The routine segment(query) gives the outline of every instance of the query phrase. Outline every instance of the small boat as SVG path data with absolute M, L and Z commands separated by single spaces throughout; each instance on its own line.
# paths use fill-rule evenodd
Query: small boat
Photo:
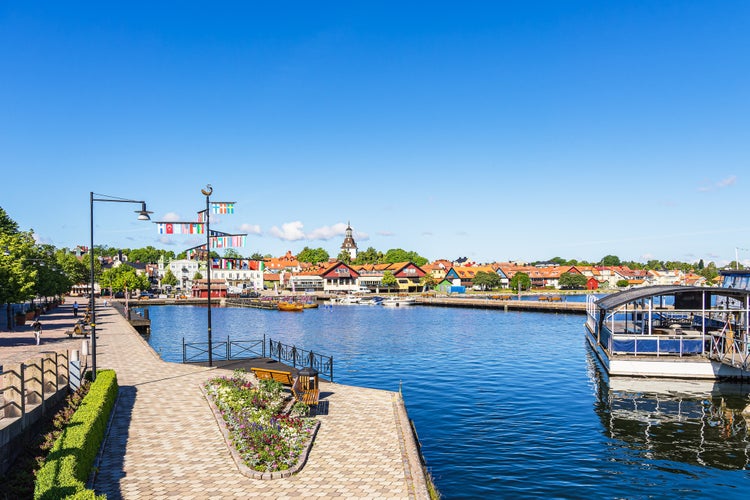
M 304 305 L 300 303 L 288 302 L 284 302 L 282 301 L 278 303 L 277 307 L 279 311 L 294 312 L 300 312 L 304 310 Z
M 329 300 L 332 305 L 359 305 L 362 301 L 361 297 L 350 295 L 340 297 Z
M 303 304 L 303 308 L 306 309 L 318 308 L 319 306 L 320 305 L 316 302 L 308 302 Z
M 415 304 L 415 300 L 413 298 L 403 297 L 392 297 L 382 301 L 382 305 L 386 307 L 401 307 L 410 306 Z
M 372 306 L 377 305 L 382 305 L 383 301 L 385 300 L 384 298 L 379 296 L 377 296 L 361 301 L 360 304 L 364 305 L 368 305 Z

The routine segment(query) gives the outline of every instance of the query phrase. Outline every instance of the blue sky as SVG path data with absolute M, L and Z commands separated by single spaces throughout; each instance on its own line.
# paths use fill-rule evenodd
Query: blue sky
M 337 255 L 349 220 L 360 248 L 413 250 L 430 259 L 468 257 L 477 261 L 537 260 L 555 257 L 595 260 L 612 253 L 625 260 L 731 261 L 736 255 L 750 264 L 750 225 L 747 214 L 750 149 L 750 3 L 742 1 L 634 1 L 382 2 L 123 2 L 109 3 L 7 2 L 0 5 L 0 158 L 4 188 L 0 204 L 24 230 L 32 227 L 40 240 L 64 248 L 89 241 L 89 192 L 147 201 L 154 220 L 191 220 L 206 203 L 200 189 L 211 183 L 215 200 L 237 201 L 236 212 L 213 221 L 212 229 L 250 234 L 242 254 L 298 252 L 307 245 Z M 169 248 L 178 251 L 202 242 L 186 236 L 160 237 L 155 225 L 136 221 L 130 205 L 95 203 L 95 243 L 109 246 Z

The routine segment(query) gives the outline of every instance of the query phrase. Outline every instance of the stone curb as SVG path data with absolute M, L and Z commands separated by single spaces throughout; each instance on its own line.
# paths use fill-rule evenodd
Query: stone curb
M 244 462 L 232 443 L 227 426 L 219 410 L 210 398 L 202 384 L 198 386 L 207 402 L 215 418 L 223 437 L 228 450 L 241 474 L 254 479 L 265 480 L 273 480 L 277 479 L 288 478 L 297 473 L 304 468 L 318 431 L 322 422 L 316 420 L 312 433 L 303 451 L 300 455 L 296 464 L 292 467 L 286 470 L 270 472 L 261 472 L 250 469 Z

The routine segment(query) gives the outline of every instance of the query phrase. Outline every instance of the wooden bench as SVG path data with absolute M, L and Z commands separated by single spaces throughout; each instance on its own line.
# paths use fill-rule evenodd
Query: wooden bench
M 297 378 L 292 386 L 291 390 L 294 397 L 296 401 L 301 402 L 309 406 L 317 406 L 319 402 L 319 389 L 303 389 L 299 382 L 299 378 Z
M 251 368 L 251 370 L 254 374 L 258 380 L 266 380 L 268 379 L 275 380 L 286 386 L 294 386 L 294 380 L 290 372 L 270 369 L 260 368 Z

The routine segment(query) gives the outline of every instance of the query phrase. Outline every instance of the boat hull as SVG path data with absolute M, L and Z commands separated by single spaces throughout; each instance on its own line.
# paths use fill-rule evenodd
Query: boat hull
M 596 338 L 587 323 L 585 327 L 587 341 L 605 369 L 609 376 L 669 378 L 714 380 L 725 378 L 740 378 L 747 377 L 747 373 L 726 364 L 711 360 L 704 356 L 677 357 L 665 357 L 622 355 L 612 355 L 596 342 Z

